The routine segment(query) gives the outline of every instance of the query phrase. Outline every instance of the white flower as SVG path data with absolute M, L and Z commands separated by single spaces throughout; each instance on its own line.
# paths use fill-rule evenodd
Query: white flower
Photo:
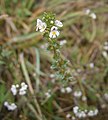
M 95 109 L 94 111 L 94 115 L 97 115 L 99 111 L 97 110 L 99 109 Z
M 49 98 L 51 97 L 51 94 L 48 92 L 46 92 L 45 95 L 48 99 Z
M 86 96 L 82 96 L 82 101 L 86 101 L 87 100 Z
M 54 74 L 50 74 L 50 78 L 54 78 L 56 76 Z
M 55 20 L 55 25 L 59 27 L 63 27 L 62 21 L 61 23 L 59 20 Z
M 4 106 L 7 107 L 8 110 L 12 111 L 16 109 L 17 107 L 18 106 L 14 103 L 9 104 L 7 101 L 5 103 L 4 101 Z
M 70 118 L 71 116 L 72 115 L 68 113 L 66 116 L 66 118 Z
M 20 88 L 19 95 L 25 95 L 26 93 L 26 91 L 21 89 Z
M 47 26 L 45 22 L 43 22 L 39 19 L 37 19 L 36 31 L 40 30 L 40 32 L 43 32 L 46 28 Z
M 90 68 L 94 68 L 94 63 L 91 63 L 89 64 Z
M 90 9 L 86 9 L 85 12 L 86 16 L 87 15 L 92 11 Z
M 19 88 L 19 84 L 16 84 L 16 88 Z
M 70 87 L 66 87 L 66 91 L 67 93 L 71 93 L 72 92 L 72 88 Z
M 74 114 L 78 113 L 78 111 L 79 107 L 77 106 L 76 105 L 73 109 Z
M 94 19 L 96 19 L 96 14 L 95 13 L 91 13 L 90 16 L 91 17 Z
M 12 103 L 8 108 L 8 110 L 12 110 L 12 111 L 16 109 L 18 107 L 14 104 L 16 103 Z
M 62 40 L 61 42 L 60 40 L 60 44 L 61 46 L 67 43 L 67 41 L 66 40 Z
M 88 112 L 88 116 L 92 117 L 93 115 L 94 117 L 94 113 L 93 110 L 91 110 Z
M 5 101 L 4 104 L 4 106 L 8 106 L 9 105 L 7 101 Z
M 74 94 L 74 96 L 79 98 L 80 96 L 81 98 L 82 92 L 80 91 L 75 91 Z
M 17 89 L 15 85 L 12 85 L 11 87 L 11 91 L 13 95 L 16 95 L 17 93 Z
M 57 27 L 53 26 L 51 29 L 49 36 L 51 38 L 57 38 L 55 37 L 59 36 L 60 33 L 59 32 L 57 29 L 59 29 Z
M 107 59 L 108 55 L 106 51 L 103 51 L 102 53 L 103 57 Z
M 66 92 L 65 88 L 62 88 L 60 89 L 61 93 L 65 93 Z
M 23 90 L 27 90 L 28 85 L 23 82 L 21 84 L 21 89 Z
M 23 81 L 21 84 L 21 88 L 19 90 L 19 95 L 25 95 L 28 87 L 27 84 L 26 85 Z

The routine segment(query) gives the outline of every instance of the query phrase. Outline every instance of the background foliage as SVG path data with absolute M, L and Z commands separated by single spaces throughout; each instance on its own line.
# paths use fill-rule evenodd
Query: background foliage
M 7 120 L 16 120 L 16 118 L 19 120 L 36 120 L 36 116 L 34 110 L 35 99 L 32 94 L 32 89 L 25 97 L 19 98 L 18 97 L 14 98 L 13 97 L 10 92 L 10 88 L 12 84 L 20 83 L 21 81 L 25 81 L 28 79 L 31 81 L 30 84 L 33 88 L 33 91 L 37 100 L 41 110 L 46 120 L 65 120 L 66 113 L 71 112 L 74 105 L 73 103 L 72 96 L 68 95 L 61 94 L 59 88 L 56 84 L 52 85 L 52 78 L 50 78 L 50 74 L 53 74 L 53 72 L 50 68 L 52 61 L 52 53 L 48 53 L 42 46 L 46 44 L 41 34 L 35 31 L 36 19 L 42 16 L 44 11 L 52 11 L 57 15 L 57 19 L 61 20 L 63 22 L 64 26 L 62 30 L 61 35 L 58 40 L 59 41 L 66 39 L 67 43 L 62 49 L 62 53 L 66 58 L 70 60 L 71 65 L 70 67 L 72 71 L 78 71 L 77 79 L 79 79 L 86 93 L 88 101 L 87 105 L 93 105 L 99 108 L 99 115 L 93 118 L 89 118 L 92 120 L 108 120 L 108 98 L 106 99 L 103 94 L 108 93 L 108 57 L 102 56 L 103 48 L 104 44 L 108 39 L 108 1 L 106 0 L 43 0 L 0 0 L 0 63 L 0 119 Z M 17 110 L 13 112 L 9 112 L 3 105 L 3 104 L 7 99 L 14 102 L 17 102 L 18 106 Z M 89 9 L 96 14 L 97 18 L 94 20 L 90 17 L 84 14 L 84 10 Z M 45 97 L 45 93 L 49 89 L 53 90 L 53 94 L 51 98 L 47 100 Z M 90 68 L 90 63 L 94 63 L 94 68 Z M 74 89 L 78 89 L 78 86 L 72 88 Z

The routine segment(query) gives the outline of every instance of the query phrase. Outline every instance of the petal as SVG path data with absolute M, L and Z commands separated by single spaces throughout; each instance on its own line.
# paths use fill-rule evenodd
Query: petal
M 39 19 L 37 19 L 37 24 L 39 24 L 43 22 Z
M 53 35 L 53 38 L 56 38 L 56 35 Z
M 50 32 L 49 37 L 52 38 L 53 34 L 52 36 L 52 32 Z
M 59 34 L 59 31 L 56 31 L 56 35 L 59 36 L 60 32 Z
M 54 25 L 51 29 L 51 31 L 59 29 L 55 26 Z
M 46 29 L 43 28 L 39 30 L 41 31 L 39 32 L 42 32 Z
M 61 22 L 58 20 L 55 21 L 56 26 L 61 27 L 63 26 L 62 22 Z

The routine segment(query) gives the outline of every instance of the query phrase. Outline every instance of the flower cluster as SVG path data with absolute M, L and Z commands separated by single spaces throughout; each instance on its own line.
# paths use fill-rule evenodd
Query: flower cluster
M 63 86 L 60 91 L 62 92 L 60 93 L 71 93 L 72 92 L 72 88 L 71 87 L 67 87 L 63 88 Z
M 40 30 L 38 31 L 43 32 L 46 30 L 47 31 L 48 29 L 49 31 L 49 36 L 50 38 L 54 38 L 58 37 L 60 33 L 58 29 L 58 27 L 62 27 L 63 26 L 62 22 L 61 22 L 58 20 L 51 20 L 50 22 L 51 26 L 49 28 L 49 23 L 45 22 L 46 21 L 43 22 L 42 20 L 38 19 L 37 18 L 36 31 Z M 45 20 L 44 16 L 43 19 L 44 20 Z M 50 29 L 51 30 L 49 30 L 49 29 Z
M 14 103 L 9 104 L 6 100 L 4 103 L 5 108 L 6 106 L 8 110 L 12 111 L 16 109 L 17 107 L 18 106 Z
M 90 8 L 89 10 L 88 8 L 85 12 L 85 14 L 90 16 L 92 19 L 96 19 L 96 17 L 97 17 L 95 13 L 91 12 Z
M 28 88 L 27 83 L 26 85 L 23 81 L 21 84 L 21 85 L 20 89 L 18 84 L 14 85 L 11 86 L 11 91 L 14 96 L 17 95 L 18 92 L 20 96 L 21 95 L 25 95 L 27 90 L 27 86 Z
M 48 49 L 51 53 L 52 50 L 53 54 L 53 62 L 51 68 L 52 69 L 56 71 L 55 74 L 55 80 L 53 81 L 58 80 L 59 83 L 63 82 L 61 83 L 66 84 L 63 86 L 68 86 L 66 85 L 68 81 L 72 80 L 72 78 L 71 74 L 69 70 L 67 70 L 68 64 L 69 63 L 67 59 L 66 61 L 66 59 L 62 57 L 60 50 L 61 46 L 62 45 L 66 43 L 66 40 L 58 42 L 56 39 L 60 34 L 60 30 L 63 26 L 62 22 L 58 20 L 55 19 L 55 15 L 51 13 L 44 13 L 43 18 L 42 16 L 42 20 L 38 19 L 37 18 L 36 30 L 43 31 L 43 35 L 46 40 L 47 40 L 48 44 L 47 51 Z M 43 27 L 44 25 L 44 30 L 40 30 L 43 29 L 42 25 Z
M 21 88 L 19 90 L 19 95 L 25 95 L 27 90 L 27 86 L 28 88 L 27 83 L 26 85 L 23 81 L 21 84 Z
M 11 89 L 10 89 L 14 97 L 15 96 L 19 93 L 19 95 L 25 95 L 28 87 L 26 83 L 22 82 L 20 86 L 19 84 L 13 85 L 11 87 Z M 5 108 L 6 106 L 7 108 L 7 109 L 12 111 L 16 109 L 17 107 L 18 106 L 14 103 L 9 104 L 6 100 L 4 103 Z
M 82 110 L 77 106 L 76 105 L 73 109 L 73 113 L 75 114 L 75 117 L 80 118 L 92 117 L 97 115 L 98 113 L 98 109 L 89 110 L 85 109 L 86 110 Z

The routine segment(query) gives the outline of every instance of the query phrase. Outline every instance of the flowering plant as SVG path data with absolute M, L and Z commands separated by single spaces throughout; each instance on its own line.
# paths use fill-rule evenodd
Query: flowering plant
M 68 66 L 69 65 L 69 61 L 62 57 L 60 50 L 61 46 L 61 45 L 65 43 L 65 41 L 62 42 L 64 43 L 60 43 L 57 39 L 59 37 L 61 28 L 63 27 L 63 25 L 61 21 L 55 19 L 55 14 L 49 13 L 44 13 L 42 20 L 38 19 L 37 18 L 36 31 L 42 32 L 45 39 L 48 43 L 47 51 L 48 49 L 51 52 L 53 52 L 53 62 L 51 67 L 54 71 L 55 69 L 55 77 L 61 88 L 61 93 L 65 93 L 69 94 L 72 93 L 72 88 L 70 87 L 70 83 L 73 79 L 74 77 L 72 75 Z M 67 114 L 66 118 L 70 118 L 72 117 L 73 120 L 77 118 L 82 118 L 94 116 L 98 114 L 98 109 L 94 108 L 94 110 L 90 109 L 89 111 L 89 108 L 87 104 L 87 100 L 85 92 L 81 82 L 79 81 L 81 80 L 77 80 L 78 85 L 79 84 L 81 91 L 76 91 L 73 93 L 73 97 L 75 97 L 75 99 L 78 99 L 82 98 L 83 104 L 84 107 L 85 105 L 85 108 L 79 107 L 81 105 L 73 107 L 73 111 L 72 116 L 71 114 Z M 50 98 L 50 94 L 49 92 L 45 95 L 49 98 Z
M 61 46 L 61 45 L 57 40 L 57 36 L 58 38 L 60 34 L 60 30 L 63 26 L 62 22 L 58 20 L 55 19 L 55 14 L 49 13 L 44 13 L 42 20 L 38 19 L 37 18 L 36 31 L 39 30 L 41 32 L 43 32 L 43 35 L 46 40 L 48 43 L 48 45 L 47 50 L 52 51 L 53 51 L 53 62 L 51 68 L 52 70 L 53 68 L 56 72 L 55 71 L 56 80 L 57 78 L 58 82 L 62 82 L 63 84 L 61 85 L 66 85 L 67 82 L 72 78 L 70 73 L 67 69 L 67 66 L 69 61 L 62 57 L 60 50 Z

